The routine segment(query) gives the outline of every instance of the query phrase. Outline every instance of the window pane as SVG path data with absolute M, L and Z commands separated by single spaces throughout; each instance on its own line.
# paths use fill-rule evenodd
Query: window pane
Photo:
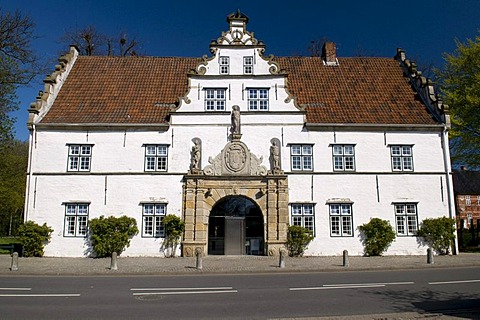
M 297 145 L 295 145 L 291 147 L 291 151 L 293 155 L 300 155 L 301 153 L 301 147 Z
M 304 145 L 302 149 L 302 153 L 305 155 L 311 155 L 312 153 L 312 146 L 310 145 Z
M 70 148 L 70 154 L 73 155 L 79 155 L 80 153 L 80 147 L 77 145 L 71 145 Z
M 292 215 L 301 215 L 302 213 L 302 206 L 298 204 L 292 204 Z
M 403 235 L 405 234 L 405 218 L 402 216 L 398 216 L 396 217 L 397 225 L 397 233 Z
M 351 217 L 348 216 L 344 217 L 346 216 L 342 217 L 342 222 L 343 234 L 348 236 L 352 235 L 352 223 Z
M 303 159 L 304 160 L 303 163 L 303 169 L 306 170 L 312 170 L 313 166 L 312 165 L 312 158 L 308 156 L 304 156 Z
M 350 145 L 346 145 L 348 146 L 345 146 L 345 152 L 344 150 L 345 155 L 353 155 L 354 153 L 354 147 Z
M 333 154 L 336 155 L 343 155 L 343 148 L 344 147 L 340 146 L 337 145 L 333 147 Z
M 78 226 L 77 235 L 79 236 L 88 234 L 87 233 L 87 217 L 83 216 L 79 216 L 78 218 L 77 216 L 77 228 Z
M 399 146 L 393 146 L 392 145 L 391 150 L 392 155 L 399 156 L 401 155 L 401 150 Z
M 335 216 L 331 216 L 333 217 L 330 217 L 331 221 L 331 234 L 334 235 L 339 236 L 340 234 L 340 217 Z
M 66 219 L 65 231 L 66 235 L 75 235 L 75 221 L 76 217 L 74 216 L 67 216 Z
M 156 153 L 156 147 L 153 145 L 150 145 L 146 146 L 146 154 L 149 155 L 155 155 Z
M 307 215 L 313 215 L 313 205 L 306 204 L 303 206 L 304 210 L 304 214 Z

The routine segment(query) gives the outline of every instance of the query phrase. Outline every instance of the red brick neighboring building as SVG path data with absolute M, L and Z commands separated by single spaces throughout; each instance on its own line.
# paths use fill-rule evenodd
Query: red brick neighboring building
M 459 228 L 469 228 L 473 225 L 478 226 L 480 225 L 480 171 L 470 171 L 462 169 L 462 170 L 453 170 L 453 177 L 454 191 L 456 202 L 457 223 Z

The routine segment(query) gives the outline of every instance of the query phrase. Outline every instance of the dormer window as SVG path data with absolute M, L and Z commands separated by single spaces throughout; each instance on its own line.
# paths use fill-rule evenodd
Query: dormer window
M 226 97 L 226 89 L 224 88 L 206 88 L 205 91 L 205 110 L 210 111 L 224 111 L 225 109 Z
M 225 56 L 221 56 L 222 57 L 219 57 L 219 65 L 220 74 L 229 74 L 229 57 Z
M 248 106 L 250 111 L 267 111 L 269 107 L 268 89 L 264 88 L 251 88 L 246 90 L 248 90 Z
M 244 59 L 244 74 L 253 74 L 253 57 L 250 56 L 242 58 Z

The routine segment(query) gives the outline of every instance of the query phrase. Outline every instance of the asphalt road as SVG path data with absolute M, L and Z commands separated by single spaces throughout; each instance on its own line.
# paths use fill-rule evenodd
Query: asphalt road
M 480 319 L 480 267 L 465 268 L 397 271 L 259 274 L 227 275 L 130 276 L 0 276 L 0 319 L 253 319 L 340 316 L 406 312 L 432 313 Z

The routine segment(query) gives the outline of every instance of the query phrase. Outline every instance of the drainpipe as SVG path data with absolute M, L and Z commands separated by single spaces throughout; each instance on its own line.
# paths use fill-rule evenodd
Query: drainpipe
M 451 166 L 449 150 L 448 139 L 448 129 L 446 124 L 442 131 L 442 144 L 444 161 L 446 181 L 449 217 L 456 220 L 456 216 L 454 208 L 453 181 L 452 180 Z M 458 246 L 457 227 L 454 232 L 455 237 L 453 250 L 453 254 L 456 255 L 458 252 Z
M 35 124 L 32 124 L 32 130 L 30 130 L 29 145 L 29 151 L 28 162 L 27 171 L 26 192 L 25 202 L 24 217 L 24 222 L 28 221 L 29 208 L 30 198 L 30 191 L 32 176 L 32 168 L 33 156 L 34 142 L 36 131 L 36 129 Z

